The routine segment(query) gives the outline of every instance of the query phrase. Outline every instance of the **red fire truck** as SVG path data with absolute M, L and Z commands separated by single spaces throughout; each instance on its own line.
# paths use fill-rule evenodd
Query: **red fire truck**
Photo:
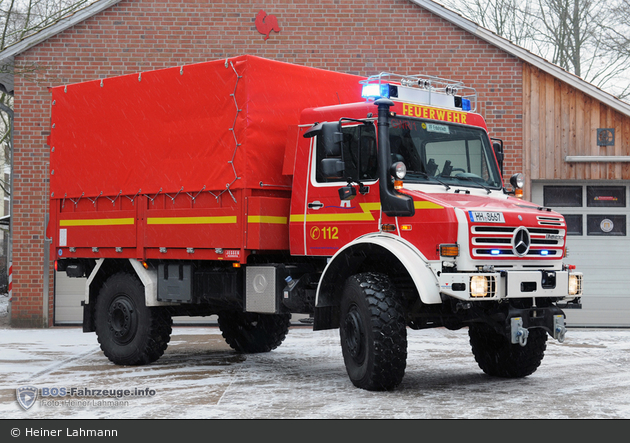
M 282 344 L 295 313 L 316 330 L 339 328 L 346 370 L 353 385 L 370 390 L 392 389 L 400 384 L 406 368 L 407 328 L 468 328 L 473 353 L 482 371 L 498 377 L 524 377 L 534 372 L 542 361 L 548 335 L 562 342 L 566 333 L 564 309 L 581 307 L 582 275 L 565 262 L 567 225 L 560 214 L 522 199 L 522 174 L 511 177 L 509 190 L 502 182 L 503 142 L 490 138 L 483 117 L 475 112 L 477 93 L 459 82 L 429 76 L 382 74 L 367 78 L 278 62 L 250 55 L 52 88 L 50 148 L 50 221 L 48 230 L 57 269 L 72 277 L 87 277 L 82 330 L 96 333 L 104 354 L 117 365 L 141 365 L 156 361 L 166 350 L 172 328 L 172 316 L 216 316 L 225 341 L 238 353 L 267 352 Z

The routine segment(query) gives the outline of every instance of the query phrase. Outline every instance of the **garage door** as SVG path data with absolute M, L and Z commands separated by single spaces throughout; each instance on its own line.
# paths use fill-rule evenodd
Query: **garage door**
M 568 182 L 534 182 L 532 186 L 532 202 L 551 208 L 566 216 L 568 234 L 567 241 L 568 255 L 565 262 L 576 266 L 584 275 L 584 281 L 582 302 L 584 307 L 580 310 L 567 310 L 567 325 L 572 326 L 599 327 L 630 327 L 630 252 L 630 238 L 628 234 L 628 220 L 630 213 L 628 182 L 590 182 L 586 183 L 572 181 Z

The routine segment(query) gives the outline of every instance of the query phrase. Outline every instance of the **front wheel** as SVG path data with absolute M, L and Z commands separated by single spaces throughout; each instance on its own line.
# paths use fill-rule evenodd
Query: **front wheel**
M 364 273 L 349 277 L 344 286 L 341 304 L 341 315 L 340 334 L 342 351 L 347 372 L 353 384 L 357 387 L 372 391 L 391 390 L 400 384 L 403 378 L 406 366 L 407 348 L 406 326 L 403 306 L 398 299 L 393 286 L 387 276 L 374 273 Z
M 547 333 L 541 328 L 530 329 L 526 345 L 512 344 L 508 338 L 497 332 L 489 325 L 482 323 L 469 326 L 469 334 L 472 351 L 480 368 L 488 375 L 509 378 L 520 378 L 530 375 L 535 372 L 541 363 L 546 349 Z
M 121 365 L 144 365 L 155 361 L 162 356 L 168 345 L 172 328 L 172 320 L 170 315 L 164 308 L 156 307 L 146 307 L 144 297 L 144 288 L 140 281 L 133 275 L 123 272 L 109 277 L 105 282 L 98 295 L 95 308 L 95 326 L 97 338 L 104 353 L 113 363 Z

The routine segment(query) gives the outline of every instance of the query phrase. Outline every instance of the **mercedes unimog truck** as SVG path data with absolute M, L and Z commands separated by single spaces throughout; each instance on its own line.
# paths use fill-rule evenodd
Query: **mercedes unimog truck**
M 215 316 L 226 343 L 240 353 L 268 352 L 282 344 L 295 317 L 315 330 L 338 329 L 347 373 L 354 386 L 370 390 L 390 390 L 400 385 L 406 369 L 407 331 L 427 328 L 468 329 L 473 354 L 483 372 L 498 377 L 524 377 L 534 372 L 542 361 L 548 336 L 562 342 L 566 334 L 565 309 L 581 308 L 582 274 L 565 262 L 567 227 L 562 215 L 522 199 L 523 175 L 503 181 L 503 142 L 490 137 L 483 117 L 476 112 L 477 92 L 459 82 L 430 76 L 381 73 L 368 78 L 283 63 L 250 55 L 85 82 L 52 88 L 50 145 L 50 221 L 48 229 L 57 270 L 86 280 L 82 330 L 96 333 L 104 355 L 117 365 L 143 365 L 157 361 L 167 348 L 174 316 Z

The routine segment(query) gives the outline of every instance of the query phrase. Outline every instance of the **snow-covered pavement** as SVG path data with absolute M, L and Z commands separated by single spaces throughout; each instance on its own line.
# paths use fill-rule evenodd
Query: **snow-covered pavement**
M 244 419 L 265 418 L 430 418 L 484 418 L 630 418 L 630 329 L 569 329 L 564 344 L 549 339 L 545 357 L 538 371 L 525 379 L 507 380 L 488 377 L 478 367 L 469 348 L 467 330 L 453 331 L 442 329 L 419 331 L 408 330 L 409 350 L 406 374 L 401 386 L 393 392 L 367 392 L 354 387 L 346 376 L 337 330 L 313 332 L 309 327 L 293 327 L 282 346 L 267 354 L 240 355 L 228 348 L 216 327 L 175 327 L 168 350 L 160 360 L 145 367 L 120 367 L 110 363 L 100 350 L 95 335 L 82 333 L 81 328 L 55 328 L 44 330 L 0 329 L 0 416 L 6 419 L 44 418 L 71 419 L 109 418 L 118 419 L 183 418 L 199 419 L 214 418 Z M 24 386 L 34 386 L 39 392 L 37 400 L 27 411 L 16 402 L 16 390 Z M 114 390 L 114 393 L 96 395 L 97 390 Z M 117 396 L 125 390 L 134 395 Z

